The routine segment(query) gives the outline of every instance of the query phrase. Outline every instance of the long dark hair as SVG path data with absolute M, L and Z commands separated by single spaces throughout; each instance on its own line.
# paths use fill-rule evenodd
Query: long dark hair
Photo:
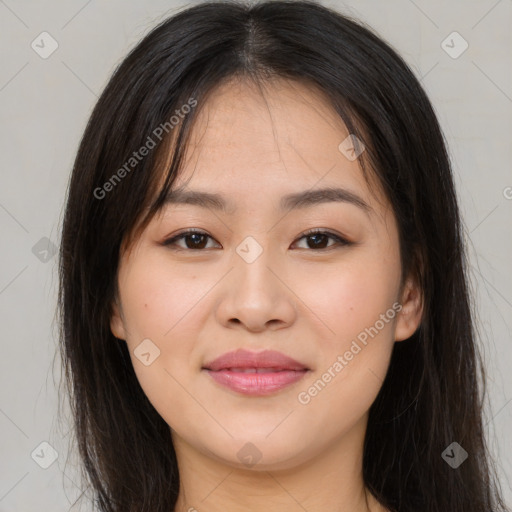
M 268 1 L 250 5 L 238 2 L 207 2 L 182 10 L 158 25 L 132 50 L 115 71 L 95 107 L 81 141 L 70 181 L 62 232 L 59 299 L 61 352 L 84 479 L 93 487 L 95 505 L 103 512 L 168 512 L 174 509 L 179 487 L 178 467 L 168 425 L 149 402 L 136 378 L 126 344 L 116 339 L 110 331 L 110 317 L 117 294 L 117 269 L 121 251 L 160 209 L 166 194 L 176 178 L 193 121 L 215 87 L 230 78 L 249 79 L 260 85 L 277 76 L 300 81 L 322 90 L 351 133 L 364 143 L 366 150 L 359 159 L 366 176 L 376 175 L 394 210 L 398 226 L 403 274 L 414 273 L 421 286 L 425 303 L 422 324 L 409 340 L 395 344 L 388 373 L 378 396 L 370 410 L 363 461 L 365 484 L 384 505 L 399 512 L 485 512 L 505 510 L 485 443 L 482 418 L 484 372 L 475 343 L 460 219 L 446 144 L 431 103 L 409 67 L 395 51 L 364 24 L 311 1 Z M 452 468 L 441 454 L 455 441 L 470 454 L 458 468 Z M 135 162 L 130 160 L 140 147 L 152 145 L 157 146 Z

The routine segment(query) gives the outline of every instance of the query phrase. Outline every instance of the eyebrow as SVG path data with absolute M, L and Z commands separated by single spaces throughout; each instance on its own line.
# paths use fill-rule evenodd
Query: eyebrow
M 330 202 L 347 203 L 351 204 L 369 213 L 372 209 L 364 200 L 354 193 L 345 189 L 329 187 L 329 188 L 318 189 L 289 194 L 281 198 L 280 205 L 281 210 L 287 212 L 296 209 L 300 209 Z M 196 190 L 177 189 L 168 193 L 164 202 L 166 204 L 185 204 L 196 205 L 205 208 L 209 208 L 227 213 L 233 213 L 236 209 L 234 203 L 227 200 L 218 194 Z

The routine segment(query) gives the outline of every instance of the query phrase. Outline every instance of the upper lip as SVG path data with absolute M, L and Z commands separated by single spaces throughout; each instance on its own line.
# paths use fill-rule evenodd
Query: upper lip
M 206 363 L 202 368 L 214 371 L 233 368 L 267 368 L 277 370 L 309 370 L 306 366 L 299 362 L 279 352 L 271 350 L 267 350 L 260 352 L 253 352 L 242 349 L 238 349 L 224 354 L 210 362 Z

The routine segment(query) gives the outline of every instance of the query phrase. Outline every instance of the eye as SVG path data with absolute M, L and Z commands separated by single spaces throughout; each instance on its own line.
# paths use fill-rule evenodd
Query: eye
M 201 250 L 206 248 L 208 238 L 213 239 L 210 235 L 200 230 L 190 229 L 179 234 L 163 242 L 164 246 L 174 246 L 173 249 L 180 250 Z M 314 249 L 317 251 L 328 249 L 337 244 L 341 246 L 351 245 L 353 243 L 340 236 L 330 232 L 319 229 L 313 229 L 302 234 L 297 240 L 306 239 L 312 240 L 312 244 L 308 244 L 309 246 L 305 249 Z M 184 241 L 185 247 L 177 245 L 178 241 Z M 325 244 L 330 239 L 336 242 L 326 246 Z
M 312 240 L 312 246 L 306 247 L 307 248 L 313 248 L 319 251 L 326 249 L 329 249 L 337 244 L 340 246 L 345 246 L 353 244 L 341 236 L 335 234 L 328 231 L 323 231 L 320 229 L 312 229 L 302 234 L 297 240 L 306 239 Z M 329 239 L 334 240 L 336 243 L 329 246 L 325 246 L 325 244 Z
M 202 231 L 194 229 L 192 229 L 181 233 L 165 241 L 162 245 L 169 246 L 177 246 L 176 242 L 183 240 L 185 241 L 185 247 L 179 246 L 175 249 L 180 250 L 184 250 L 189 249 L 196 250 L 200 250 L 205 248 L 205 239 L 211 238 L 208 234 Z

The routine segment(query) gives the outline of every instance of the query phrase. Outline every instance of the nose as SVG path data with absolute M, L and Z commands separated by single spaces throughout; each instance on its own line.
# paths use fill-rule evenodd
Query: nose
M 226 328 L 240 328 L 254 333 L 285 328 L 293 324 L 297 316 L 296 298 L 293 292 L 293 283 L 288 283 L 292 278 L 281 263 L 270 254 L 269 250 L 265 249 L 254 261 L 247 260 L 237 254 L 233 257 L 234 268 L 229 273 L 219 289 L 220 297 L 216 311 L 217 320 Z

